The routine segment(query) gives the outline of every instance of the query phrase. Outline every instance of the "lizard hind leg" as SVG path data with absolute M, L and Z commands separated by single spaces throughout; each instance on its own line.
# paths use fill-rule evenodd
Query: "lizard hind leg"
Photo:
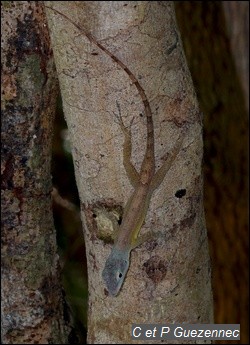
M 182 137 L 178 139 L 173 148 L 168 154 L 166 158 L 164 160 L 162 165 L 157 171 L 153 177 L 150 187 L 151 192 L 158 188 L 158 187 L 162 182 L 166 174 L 172 165 L 173 162 L 176 157 L 180 151 L 182 146 L 183 140 L 183 135 Z
M 129 129 L 125 126 L 123 121 L 122 119 L 120 107 L 119 103 L 116 101 L 117 106 L 118 110 L 118 114 L 114 113 L 118 121 L 120 127 L 124 135 L 123 154 L 123 164 L 126 171 L 126 173 L 132 186 L 135 187 L 138 183 L 140 178 L 139 174 L 135 168 L 131 161 L 132 151 L 131 129 L 132 124 L 134 120 L 134 116 L 132 119 L 130 123 Z

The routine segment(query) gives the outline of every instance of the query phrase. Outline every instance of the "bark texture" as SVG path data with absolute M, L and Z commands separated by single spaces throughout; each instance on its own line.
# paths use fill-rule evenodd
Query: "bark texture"
M 46 21 L 42 2 L 29 1 L 3 1 L 2 6 L 2 161 L 1 167 L 2 181 L 2 278 L 1 295 L 2 309 L 2 344 L 31 344 L 66 343 L 66 329 L 63 317 L 61 289 L 59 282 L 58 267 L 58 257 L 56 253 L 56 239 L 51 208 L 51 177 L 50 173 L 52 130 L 55 105 L 58 89 Z
M 245 104 L 249 112 L 249 1 L 222 1 L 226 24 L 227 32 L 230 42 L 231 51 L 234 58 L 235 63 L 238 75 L 244 92 L 245 100 Z
M 181 1 L 176 3 L 176 11 L 186 53 L 193 79 L 196 86 L 201 108 L 204 113 L 204 154 L 205 190 L 204 197 L 208 232 L 213 268 L 213 286 L 215 306 L 214 314 L 216 323 L 241 323 L 241 338 L 239 342 L 245 344 L 249 342 L 249 279 L 248 264 L 249 260 L 248 207 L 247 199 L 248 193 L 248 161 L 247 157 L 248 141 L 248 119 L 242 85 L 239 70 L 245 70 L 245 56 L 240 58 L 236 48 L 233 55 L 231 48 L 235 49 L 236 40 L 233 33 L 236 29 L 242 31 L 239 37 L 238 48 L 242 54 L 246 54 L 245 49 L 247 42 L 243 39 L 245 31 L 244 26 L 246 13 L 241 8 L 246 6 L 244 1 L 233 2 L 213 2 Z M 231 18 L 230 33 L 225 21 L 223 7 L 235 8 L 234 14 Z M 236 64 L 234 58 L 237 54 L 237 60 Z M 191 16 L 193 21 L 188 21 Z M 241 60 L 243 64 L 240 68 Z
M 153 232 L 153 240 L 149 241 L 132 252 L 130 268 L 121 292 L 116 298 L 107 296 L 101 275 L 106 260 L 111 249 L 110 234 L 112 227 L 111 219 L 122 215 L 122 210 L 132 190 L 122 163 L 123 136 L 114 114 L 118 110 L 115 102 L 119 102 L 123 118 L 127 127 L 134 116 L 132 129 L 133 145 L 133 160 L 138 170 L 145 152 L 146 136 L 142 102 L 135 88 L 124 71 L 64 18 L 47 8 L 47 13 L 63 102 L 64 111 L 69 129 L 74 160 L 76 178 L 80 196 L 88 265 L 89 299 L 88 330 L 88 343 L 130 343 L 131 323 L 189 322 L 194 323 L 212 322 L 212 298 L 210 280 L 210 269 L 206 230 L 204 220 L 201 166 L 202 158 L 202 127 L 200 114 L 190 75 L 186 63 L 176 23 L 172 2 L 125 2 L 121 1 L 103 2 L 95 1 L 79 2 L 45 1 L 46 6 L 54 6 L 92 34 L 137 76 L 148 97 L 153 112 L 155 128 L 157 167 L 161 166 L 161 157 L 167 154 L 180 135 L 184 135 L 183 147 L 161 186 L 153 195 L 142 233 Z

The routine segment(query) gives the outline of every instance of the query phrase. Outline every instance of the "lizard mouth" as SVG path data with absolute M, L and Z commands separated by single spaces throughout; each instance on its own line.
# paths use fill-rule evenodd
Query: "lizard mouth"
M 126 251 L 122 251 L 118 250 L 115 248 L 113 248 L 106 262 L 102 275 L 104 281 L 109 294 L 112 296 L 117 296 L 123 284 L 129 265 L 129 253 Z

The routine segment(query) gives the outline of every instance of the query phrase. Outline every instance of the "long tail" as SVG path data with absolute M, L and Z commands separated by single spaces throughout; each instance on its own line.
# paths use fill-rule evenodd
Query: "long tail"
M 119 59 L 114 55 L 100 43 L 97 40 L 92 34 L 86 31 L 76 23 L 64 14 L 57 10 L 48 6 L 44 6 L 47 8 L 52 10 L 62 16 L 67 20 L 73 25 L 88 38 L 90 42 L 94 43 L 97 46 L 109 56 L 116 63 L 124 70 L 133 83 L 137 89 L 143 102 L 145 113 L 147 120 L 147 147 L 146 152 L 145 159 L 152 160 L 152 166 L 154 166 L 154 129 L 152 113 L 151 108 L 144 90 L 135 76 L 125 64 Z M 143 168 L 144 163 L 141 167 Z

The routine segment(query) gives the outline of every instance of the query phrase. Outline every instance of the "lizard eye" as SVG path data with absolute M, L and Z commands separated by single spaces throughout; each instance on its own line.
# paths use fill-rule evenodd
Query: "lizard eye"
M 119 276 L 120 279 L 123 275 L 120 271 Z

